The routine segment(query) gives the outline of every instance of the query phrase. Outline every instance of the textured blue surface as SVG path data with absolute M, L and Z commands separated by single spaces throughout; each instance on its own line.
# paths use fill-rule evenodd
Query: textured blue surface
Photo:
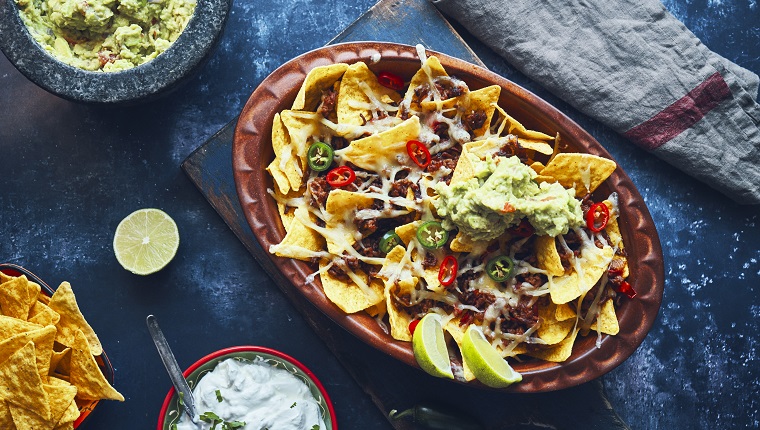
M 234 4 L 222 41 L 206 67 L 192 80 L 171 96 L 144 106 L 104 109 L 75 104 L 52 96 L 33 85 L 0 56 L 0 260 L 24 265 L 53 285 L 68 279 L 116 367 L 116 386 L 127 397 L 127 403 L 102 402 L 82 429 L 147 429 L 155 427 L 159 406 L 170 386 L 144 325 L 145 315 L 157 315 L 183 368 L 213 350 L 239 344 L 266 345 L 296 357 L 317 374 L 333 397 L 341 428 L 389 429 L 389 424 L 316 336 L 179 169 L 180 163 L 201 143 L 237 115 L 258 82 L 287 59 L 324 44 L 373 5 L 374 0 L 286 0 L 282 2 L 239 1 Z M 753 428 L 760 427 L 758 333 L 760 329 L 760 209 L 739 206 L 616 136 L 613 132 L 566 106 L 471 39 L 466 39 L 491 69 L 527 88 L 567 113 L 606 146 L 644 195 L 662 239 L 667 279 L 661 315 L 647 339 L 628 361 L 603 378 L 613 405 L 632 428 Z M 712 50 L 760 74 L 760 6 L 754 1 L 678 1 L 665 1 L 666 6 Z M 176 260 L 160 273 L 143 279 L 122 270 L 111 253 L 112 233 L 123 216 L 140 207 L 159 207 L 175 217 L 183 239 Z

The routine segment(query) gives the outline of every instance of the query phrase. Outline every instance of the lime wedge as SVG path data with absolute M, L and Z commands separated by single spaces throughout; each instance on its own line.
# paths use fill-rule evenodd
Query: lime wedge
M 514 370 L 507 362 L 487 340 L 480 328 L 474 325 L 470 325 L 466 331 L 462 342 L 461 349 L 463 360 L 471 370 L 477 379 L 487 386 L 495 388 L 503 388 L 522 380 L 522 375 Z
M 439 315 L 430 313 L 424 316 L 414 330 L 412 342 L 414 355 L 418 363 L 423 370 L 432 375 L 437 377 L 454 378 L 446 345 L 443 331 Z
M 148 208 L 135 211 L 122 220 L 117 227 L 113 242 L 114 253 L 118 261 L 126 270 L 139 275 L 146 275 L 157 272 L 168 264 L 174 257 L 179 245 L 179 232 L 176 224 L 169 215 L 158 209 Z

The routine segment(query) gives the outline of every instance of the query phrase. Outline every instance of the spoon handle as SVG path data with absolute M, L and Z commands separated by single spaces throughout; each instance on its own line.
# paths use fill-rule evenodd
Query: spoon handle
M 160 357 L 166 369 L 175 388 L 178 392 L 185 411 L 191 419 L 193 423 L 198 423 L 194 398 L 191 390 L 160 328 L 156 319 L 153 315 L 148 315 L 146 321 L 148 329 L 158 351 Z

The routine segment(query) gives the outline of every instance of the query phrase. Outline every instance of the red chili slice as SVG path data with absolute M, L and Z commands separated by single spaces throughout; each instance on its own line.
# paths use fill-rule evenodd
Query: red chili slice
M 618 291 L 621 293 L 625 295 L 630 299 L 636 298 L 637 294 L 637 293 L 627 281 L 623 281 L 618 287 Z
M 588 229 L 595 233 L 599 232 L 605 228 L 609 220 L 610 216 L 608 206 L 604 203 L 597 203 L 592 205 L 586 214 L 586 222 Z M 597 213 L 599 214 L 599 218 L 597 218 Z
M 326 179 L 329 185 L 333 187 L 342 187 L 353 183 L 356 178 L 356 174 L 353 169 L 347 166 L 341 166 L 331 170 L 327 174 Z
M 411 335 L 412 333 L 412 336 L 420 320 L 418 319 L 411 321 L 408 327 Z
M 423 143 L 416 140 L 411 140 L 407 142 L 407 150 L 408 154 L 414 163 L 420 167 L 420 168 L 424 169 L 430 164 L 431 160 L 430 153 L 428 149 Z
M 454 256 L 450 255 L 445 257 L 441 265 L 439 270 L 438 279 L 443 286 L 450 286 L 455 281 L 457 273 L 458 267 L 458 261 Z
M 383 71 L 378 74 L 378 83 L 383 86 L 395 90 L 400 90 L 404 88 L 404 80 L 399 76 L 392 73 Z

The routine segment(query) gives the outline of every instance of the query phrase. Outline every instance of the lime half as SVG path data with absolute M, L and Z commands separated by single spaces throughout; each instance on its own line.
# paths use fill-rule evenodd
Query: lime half
M 470 325 L 466 331 L 462 342 L 461 349 L 462 356 L 464 361 L 471 370 L 477 379 L 487 386 L 495 388 L 503 388 L 522 380 L 522 375 L 514 370 L 507 362 L 487 340 L 480 328 L 474 325 Z
M 122 220 L 117 227 L 114 237 L 113 246 L 115 255 L 118 261 L 126 270 L 139 275 L 147 275 L 158 271 L 167 265 L 174 257 L 179 245 L 179 234 L 177 226 L 171 217 L 159 209 L 149 208 L 135 211 Z
M 414 331 L 413 336 L 413 351 L 417 362 L 423 370 L 432 375 L 437 377 L 454 378 L 446 345 L 443 331 L 439 315 L 430 313 L 424 316 L 420 321 Z

